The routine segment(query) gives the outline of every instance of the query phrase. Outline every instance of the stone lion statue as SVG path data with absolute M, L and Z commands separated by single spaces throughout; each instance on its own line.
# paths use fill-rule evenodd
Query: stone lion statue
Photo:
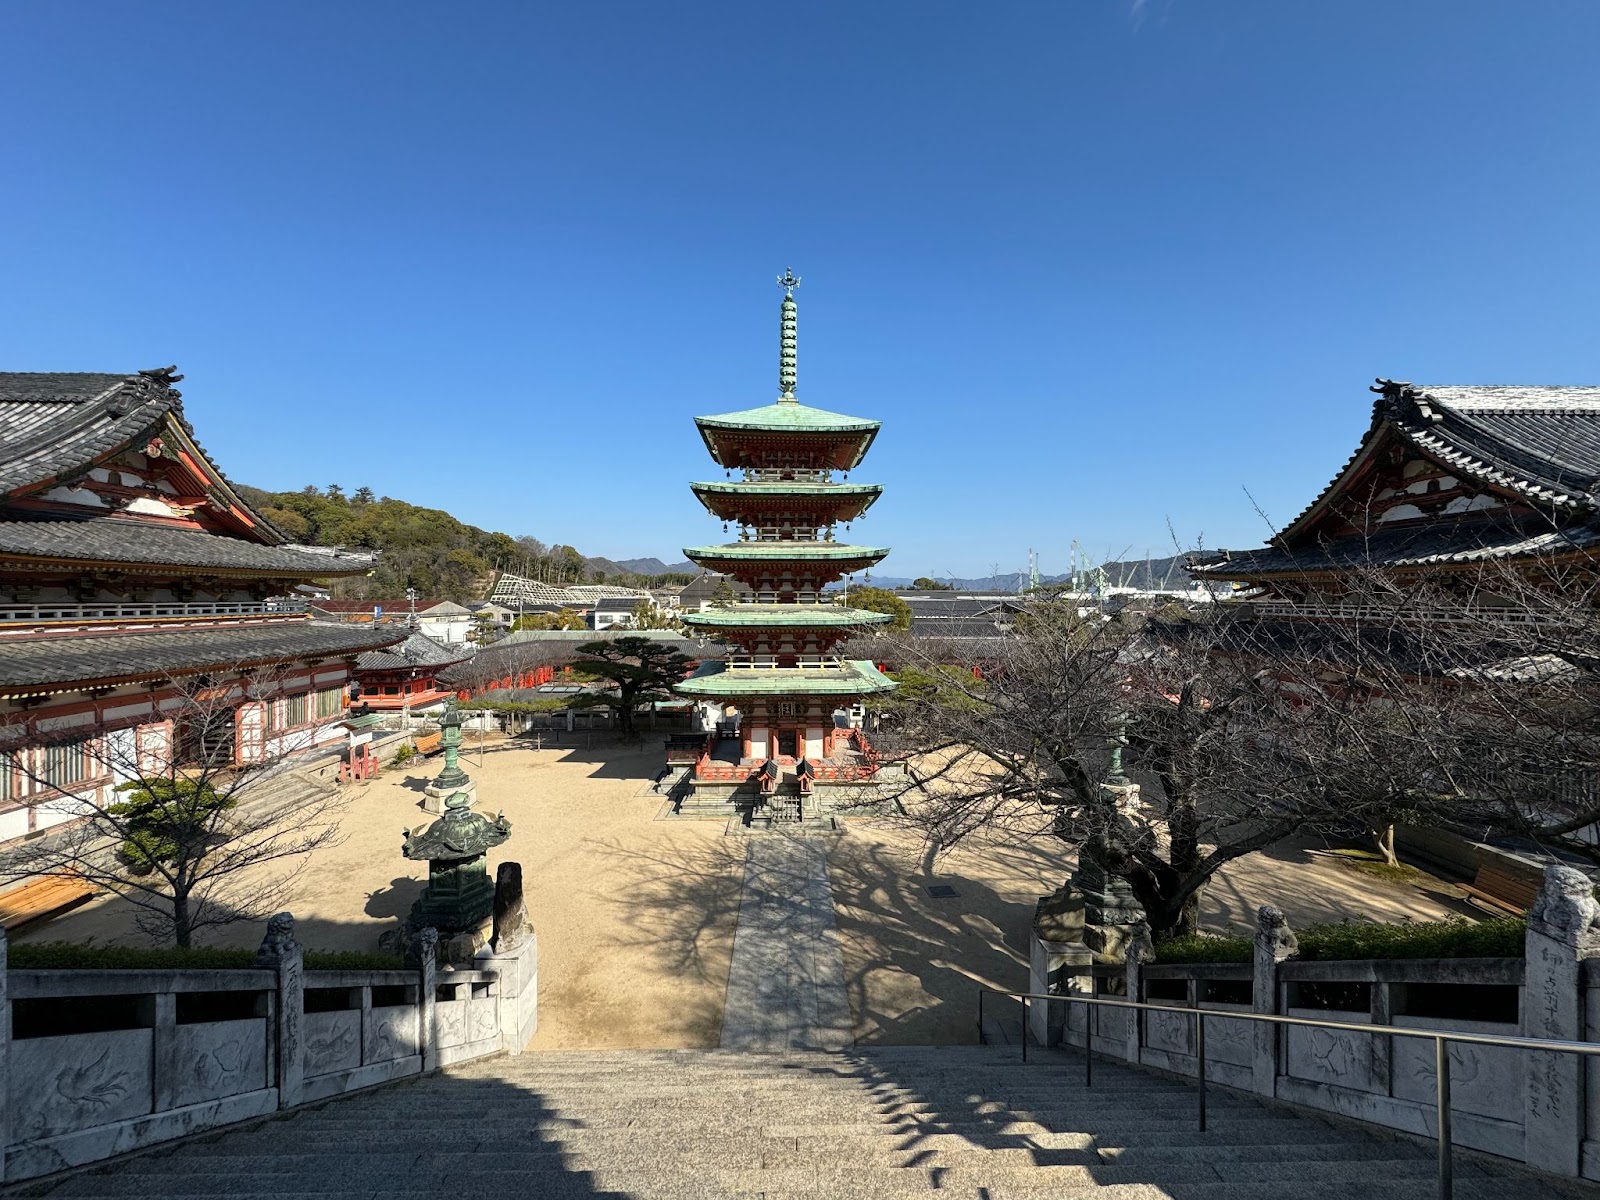
M 1529 913 L 1530 920 L 1542 922 L 1568 935 L 1581 934 L 1594 928 L 1600 915 L 1600 902 L 1595 899 L 1593 881 L 1581 871 L 1568 866 L 1551 866 L 1546 869 L 1543 885 Z
M 256 967 L 274 966 L 299 947 L 295 937 L 293 913 L 281 912 L 269 918 L 266 932 L 256 955 Z
M 1266 949 L 1275 961 L 1291 957 L 1298 953 L 1298 940 L 1288 924 L 1285 912 L 1273 906 L 1262 906 L 1258 909 L 1255 939 L 1257 949 Z

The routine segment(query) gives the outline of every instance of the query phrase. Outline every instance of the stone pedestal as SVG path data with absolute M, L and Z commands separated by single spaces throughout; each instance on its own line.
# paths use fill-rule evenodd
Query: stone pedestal
M 525 939 L 513 947 L 498 950 L 486 948 L 478 954 L 475 965 L 480 969 L 498 972 L 500 1030 L 503 1050 L 513 1054 L 522 1053 L 537 1030 L 537 939 L 530 929 Z
M 1085 906 L 1082 894 L 1068 884 L 1037 903 L 1030 941 L 1030 966 L 1029 991 L 1038 994 L 1064 994 L 1091 995 L 1093 990 L 1092 967 L 1094 954 L 1084 942 Z M 1065 1036 L 1067 1030 L 1076 1028 L 1070 1005 L 1035 1002 L 1030 1011 L 1029 1031 L 1038 1044 L 1047 1045 L 1070 1039 Z
M 1547 866 L 1543 886 L 1529 914 L 1525 946 L 1525 977 L 1523 997 L 1523 1037 L 1585 1041 L 1585 1019 L 1582 1000 L 1584 960 L 1600 956 L 1600 904 L 1595 900 L 1593 884 L 1581 871 L 1565 866 Z M 1530 1052 L 1525 1055 L 1525 1161 L 1530 1167 L 1562 1175 L 1578 1175 L 1585 1120 L 1585 1059 L 1571 1054 Z
M 424 788 L 423 810 L 431 814 L 442 814 L 445 810 L 445 799 L 458 792 L 466 793 L 469 805 L 475 803 L 476 783 L 458 769 L 457 773 L 463 782 L 458 787 L 444 782 L 446 775 L 442 774 Z
M 1102 961 L 1121 963 L 1126 957 L 1128 947 L 1146 922 L 1146 914 L 1124 879 L 1108 874 L 1098 860 L 1085 853 L 1071 883 L 1082 895 L 1085 907 L 1084 942 Z

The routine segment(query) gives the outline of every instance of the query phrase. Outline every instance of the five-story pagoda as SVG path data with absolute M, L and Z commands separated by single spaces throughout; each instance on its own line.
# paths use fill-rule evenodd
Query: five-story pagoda
M 890 617 L 836 603 L 825 587 L 881 561 L 889 550 L 836 542 L 835 528 L 862 515 L 881 493 L 881 486 L 838 481 L 862 461 L 881 424 L 804 405 L 796 399 L 797 313 L 793 291 L 799 280 L 786 271 L 781 312 L 780 395 L 774 404 L 695 420 L 713 460 L 739 479 L 690 486 L 711 514 L 739 527 L 739 539 L 729 544 L 684 548 L 685 556 L 705 569 L 734 577 L 752 590 L 751 600 L 684 615 L 684 623 L 731 645 L 726 662 L 708 662 L 676 688 L 682 695 L 716 702 L 722 714 L 693 772 L 694 806 L 767 804 L 775 816 L 796 816 L 822 806 L 833 785 L 871 783 L 877 769 L 876 757 L 849 712 L 861 698 L 896 686 L 869 661 L 843 659 L 837 651 L 850 636 Z

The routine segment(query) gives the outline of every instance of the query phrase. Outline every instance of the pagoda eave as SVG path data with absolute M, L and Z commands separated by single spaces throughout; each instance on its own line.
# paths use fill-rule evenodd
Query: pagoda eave
M 683 695 L 722 699 L 761 697 L 845 697 L 888 693 L 898 685 L 868 660 L 851 660 L 834 669 L 797 668 L 793 669 L 773 668 L 753 669 L 731 668 L 725 663 L 716 662 L 704 664 L 701 670 L 675 686 L 674 690 Z
M 694 483 L 690 488 L 708 511 L 721 520 L 754 525 L 779 524 L 788 518 L 800 523 L 822 524 L 851 521 L 861 516 L 881 495 L 882 485 L 821 484 L 817 485 L 784 483 Z
M 774 631 L 845 630 L 887 623 L 894 619 L 888 614 L 828 604 L 765 605 L 761 604 L 746 604 L 682 614 L 682 623 L 692 627 L 722 630 L 749 629 L 753 631 Z
M 876 435 L 876 426 L 861 432 L 789 432 L 773 428 L 741 427 L 720 427 L 703 418 L 696 421 L 711 457 L 720 465 L 730 469 L 763 465 L 770 454 L 777 452 L 785 455 L 800 466 L 848 471 L 854 469 L 864 458 Z

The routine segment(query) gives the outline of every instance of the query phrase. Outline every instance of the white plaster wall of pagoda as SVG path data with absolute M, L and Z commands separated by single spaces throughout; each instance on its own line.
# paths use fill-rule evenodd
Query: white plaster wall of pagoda
M 824 732 L 820 724 L 807 725 L 805 737 L 805 746 L 802 757 L 813 758 L 825 757 Z
M 132 727 L 109 730 L 104 734 L 105 760 L 110 769 L 114 785 L 133 781 L 139 778 L 136 729 Z
M 754 759 L 763 759 L 767 757 L 768 734 L 766 727 L 762 725 L 752 725 L 749 732 L 750 740 L 750 757 Z
M 95 810 L 95 803 L 111 803 L 109 797 L 100 797 L 97 789 L 86 797 L 78 795 L 60 795 L 36 804 L 34 808 L 36 830 L 42 830 L 92 815 Z

